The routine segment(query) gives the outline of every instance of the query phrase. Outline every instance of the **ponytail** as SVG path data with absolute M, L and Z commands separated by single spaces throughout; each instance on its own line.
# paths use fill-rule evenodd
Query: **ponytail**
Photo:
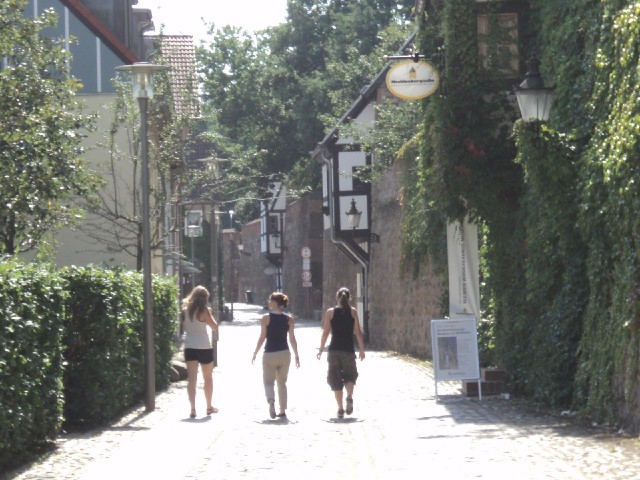
M 350 293 L 348 289 L 343 287 L 343 288 L 339 289 L 336 296 L 337 296 L 338 303 L 341 308 L 350 308 Z

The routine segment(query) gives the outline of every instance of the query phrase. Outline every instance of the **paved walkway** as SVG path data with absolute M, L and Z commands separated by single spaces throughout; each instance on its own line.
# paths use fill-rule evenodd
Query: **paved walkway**
M 139 406 L 110 427 L 86 433 L 62 436 L 52 454 L 21 472 L 1 475 L 1 479 L 84 479 L 268 479 L 415 479 L 419 478 L 534 479 L 640 479 L 640 445 L 637 439 L 628 439 L 601 429 L 580 427 L 568 418 L 539 415 L 527 408 L 527 403 L 488 396 L 481 401 L 461 397 L 455 384 L 438 384 L 440 402 L 435 402 L 433 376 L 424 363 L 386 352 L 368 352 L 364 362 L 359 362 L 360 376 L 354 397 L 355 414 L 342 420 L 337 419 L 333 396 L 325 382 L 326 356 L 319 362 L 315 356 L 320 334 L 320 322 L 299 322 L 296 328 L 302 367 L 290 370 L 288 420 L 270 420 L 263 394 L 260 362 L 251 365 L 251 357 L 259 332 L 257 307 L 235 304 L 236 321 L 221 325 L 218 352 L 219 365 L 214 374 L 214 403 L 221 411 L 207 418 L 201 388 L 198 392 L 198 418 L 190 420 L 185 381 L 171 386 L 169 390 L 158 395 L 155 411 L 148 414 Z

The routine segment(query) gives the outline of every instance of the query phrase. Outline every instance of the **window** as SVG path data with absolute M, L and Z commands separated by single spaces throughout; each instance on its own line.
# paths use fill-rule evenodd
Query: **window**
M 362 191 L 367 191 L 368 185 L 366 179 L 366 175 L 369 170 L 368 166 L 352 166 L 352 187 L 353 191 L 361 192 Z
M 478 40 L 478 47 L 481 64 L 484 68 L 491 69 L 495 69 L 503 75 L 511 77 L 518 77 L 519 73 L 519 55 L 517 42 L 518 36 L 518 17 L 516 13 L 504 13 L 491 15 L 483 14 L 477 16 Z

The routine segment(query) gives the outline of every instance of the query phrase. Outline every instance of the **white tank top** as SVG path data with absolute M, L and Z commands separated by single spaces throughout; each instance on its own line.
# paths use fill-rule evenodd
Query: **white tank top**
M 183 327 L 185 334 L 185 341 L 184 348 L 203 349 L 208 349 L 212 348 L 210 334 L 210 328 L 206 323 L 190 317 L 185 311 L 185 320 L 183 323 Z

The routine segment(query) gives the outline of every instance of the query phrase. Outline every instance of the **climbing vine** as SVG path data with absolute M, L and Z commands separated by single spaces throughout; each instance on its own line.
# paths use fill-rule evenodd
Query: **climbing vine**
M 404 206 L 403 247 L 406 254 L 444 258 L 443 238 L 435 234 L 449 221 L 468 215 L 480 224 L 481 246 L 482 347 L 491 362 L 507 368 L 513 392 L 525 394 L 550 405 L 577 408 L 599 421 L 626 425 L 637 432 L 640 428 L 640 258 L 639 190 L 640 178 L 640 77 L 640 2 L 616 0 L 531 0 L 527 2 L 481 2 L 454 0 L 428 3 L 420 34 L 421 47 L 441 71 L 441 90 L 425 102 L 422 129 L 413 143 L 419 149 L 413 166 L 404 180 Z M 476 19 L 480 8 L 491 16 L 495 9 L 517 5 L 529 8 L 518 13 L 520 66 L 532 52 L 541 57 L 544 76 L 556 86 L 552 116 L 548 124 L 515 122 L 515 112 L 495 71 L 480 67 Z

